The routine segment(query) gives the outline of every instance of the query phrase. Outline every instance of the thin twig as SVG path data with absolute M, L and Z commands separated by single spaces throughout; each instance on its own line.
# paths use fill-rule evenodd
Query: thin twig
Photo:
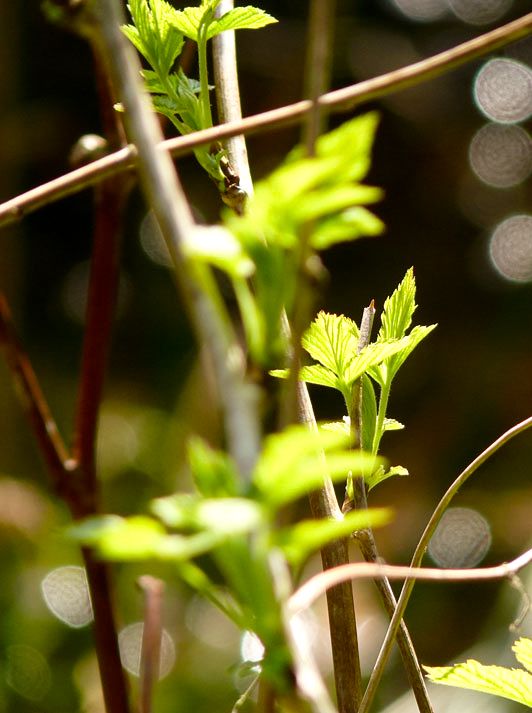
M 433 711 L 417 656 L 406 625 L 403 619 L 397 633 L 397 642 L 411 689 L 414 694 L 420 713 L 432 713 Z M 363 396 L 362 378 L 353 386 L 353 401 L 350 415 L 352 431 L 354 435 L 356 447 L 362 448 L 362 402 Z M 364 558 L 368 563 L 377 563 L 380 559 L 373 531 L 371 526 L 355 532 L 355 537 Z M 357 347 L 357 355 L 369 344 L 375 310 L 373 299 L 371 303 L 364 311 L 359 332 L 359 339 Z M 388 616 L 392 618 L 396 605 L 396 601 L 389 581 L 385 576 L 374 581 Z M 367 496 L 364 478 L 355 478 L 353 485 L 354 501 L 351 505 L 346 496 L 343 511 L 350 509 L 350 505 L 357 510 L 367 510 Z
M 138 579 L 138 583 L 144 594 L 144 620 L 142 641 L 140 674 L 141 682 L 141 703 L 140 707 L 141 713 L 150 713 L 153 689 L 160 676 L 160 656 L 162 629 L 162 601 L 164 590 L 164 585 L 163 581 L 149 575 L 143 575 Z
M 323 95 L 320 99 L 320 106 L 330 112 L 345 112 L 370 101 L 382 98 L 437 77 L 470 61 L 525 37 L 532 33 L 532 12 L 503 26 L 434 56 L 393 71 Z M 78 169 L 22 194 L 0 205 L 0 226 L 18 221 L 31 211 L 91 186 L 104 178 L 134 167 L 138 158 L 136 147 L 130 145 L 82 169 Z M 303 100 L 296 103 L 264 112 L 185 136 L 168 139 L 163 146 L 175 157 L 190 154 L 194 148 L 242 134 L 251 135 L 263 130 L 276 130 L 299 123 L 312 109 L 313 103 L 309 100 Z
M 220 124 L 242 121 L 242 116 L 237 68 L 235 31 L 226 31 L 217 35 L 213 39 L 213 63 L 218 112 L 218 120 Z M 228 154 L 228 159 L 231 166 L 238 174 L 240 188 L 248 195 L 252 195 L 253 189 L 246 144 L 244 135 L 240 134 L 229 138 L 225 143 Z M 234 9 L 234 0 L 221 0 L 215 12 L 217 18 Z
M 0 293 L 0 346 L 3 350 L 7 364 L 12 376 L 16 390 L 40 452 L 44 459 L 54 488 L 58 494 L 66 496 L 64 492 L 64 477 L 65 469 L 70 466 L 70 455 L 57 427 L 32 366 L 17 336 L 10 311 L 4 295 Z
M 357 105 L 389 95 L 424 81 L 429 80 L 476 58 L 529 35 L 532 30 L 532 12 L 506 25 L 437 55 L 405 67 L 326 94 L 320 98 L 320 105 L 331 111 L 346 111 L 352 108 L 353 102 Z M 27 213 L 48 203 L 93 185 L 103 178 L 136 166 L 137 152 L 134 146 L 128 146 L 119 151 L 103 158 L 91 165 L 62 176 L 6 202 L 0 206 L 0 226 L 19 220 Z M 188 135 L 166 140 L 163 146 L 176 157 L 188 154 L 196 147 L 242 134 L 252 134 L 263 129 L 278 129 L 300 122 L 306 114 L 312 110 L 312 103 L 309 99 Z
M 459 475 L 448 489 L 434 511 L 423 533 L 417 546 L 410 565 L 413 568 L 419 568 L 429 542 L 442 516 L 459 489 L 476 470 L 488 459 L 505 444 L 514 437 L 532 426 L 532 416 L 508 430 L 489 446 Z M 403 586 L 396 608 L 380 651 L 361 705 L 360 713 L 367 713 L 371 706 L 397 633 L 400 622 L 403 616 L 411 593 L 415 583 L 415 578 L 408 578 Z
M 362 698 L 362 680 L 354 599 L 351 582 L 345 582 L 327 592 L 327 603 L 335 685 L 339 713 L 356 713 Z M 303 130 L 302 141 L 309 156 L 315 156 L 315 145 L 324 126 L 324 111 L 319 98 L 324 95 L 329 87 L 336 4 L 335 0 L 311 0 L 308 30 L 307 55 L 305 81 L 305 90 L 310 104 Z M 287 386 L 286 409 L 289 421 L 295 404 L 304 422 L 316 429 L 315 419 L 306 384 L 299 382 L 298 378 L 302 333 L 307 323 L 311 306 L 312 291 L 308 282 L 308 259 L 311 254 L 310 237 L 313 227 L 311 223 L 304 227 L 300 236 L 298 252 L 298 277 L 300 282 L 297 305 L 291 316 L 291 323 L 288 328 L 291 332 L 291 376 Z M 310 496 L 310 505 L 314 518 L 330 517 L 342 518 L 330 478 L 326 477 L 321 488 Z M 326 570 L 349 562 L 349 551 L 347 539 L 340 539 L 327 544 L 321 551 L 322 566 Z
M 491 567 L 470 569 L 448 569 L 424 568 L 373 563 L 352 563 L 316 574 L 296 590 L 289 600 L 288 605 L 291 612 L 295 614 L 307 608 L 328 590 L 342 582 L 358 579 L 372 579 L 385 578 L 410 582 L 419 581 L 456 582 L 473 581 L 482 581 L 506 578 L 510 579 L 513 575 L 532 562 L 532 548 L 512 561 Z

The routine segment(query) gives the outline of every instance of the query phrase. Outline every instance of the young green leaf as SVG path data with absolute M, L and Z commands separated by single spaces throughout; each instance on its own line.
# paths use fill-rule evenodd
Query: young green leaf
M 282 549 L 288 561 L 292 564 L 297 566 L 302 564 L 312 552 L 318 550 L 333 540 L 347 537 L 357 530 L 363 529 L 369 526 L 374 527 L 388 523 L 392 517 L 392 511 L 388 509 L 370 509 L 363 511 L 352 511 L 346 514 L 342 520 L 315 520 L 301 521 L 291 526 L 281 529 L 274 534 L 273 542 Z
M 509 669 L 498 666 L 487 666 L 471 659 L 463 663 L 450 667 L 423 667 L 428 674 L 429 680 L 441 684 L 487 693 L 519 702 L 532 708 L 532 675 L 524 670 L 516 669 Z
M 402 476 L 408 476 L 409 474 L 408 470 L 401 466 L 394 466 L 387 471 L 382 466 L 377 468 L 369 475 L 365 475 L 365 481 L 369 491 L 370 490 L 377 485 L 387 479 L 395 475 Z
M 207 31 L 207 39 L 210 39 L 216 35 L 226 30 L 249 29 L 258 29 L 270 24 L 277 22 L 275 18 L 262 10 L 251 6 L 245 7 L 237 7 L 224 14 L 221 18 L 212 20 Z
M 532 672 L 532 639 L 522 637 L 513 644 L 512 649 L 518 661 L 530 671 Z
M 407 336 L 406 333 L 411 323 L 413 314 L 416 308 L 415 300 L 416 288 L 413 268 L 410 268 L 400 284 L 391 296 L 386 299 L 381 317 L 381 326 L 377 338 L 377 343 L 393 339 L 398 339 L 402 340 L 404 347 L 391 357 L 386 359 L 379 365 L 369 370 L 370 375 L 383 387 L 390 384 L 398 370 L 419 343 L 437 326 L 415 326 Z
M 300 497 L 317 488 L 323 481 L 325 474 L 329 475 L 333 481 L 344 480 L 349 470 L 356 476 L 372 472 L 382 461 L 360 451 L 338 450 L 348 444 L 350 439 L 342 433 L 330 432 L 322 432 L 319 436 L 305 426 L 291 426 L 281 433 L 270 436 L 266 439 L 264 449 L 257 464 L 253 478 L 253 482 L 260 492 L 265 503 L 277 508 Z M 324 459 L 322 450 L 327 454 Z
M 165 0 L 131 0 L 129 6 L 134 25 L 126 25 L 121 29 L 156 71 L 166 77 L 172 66 L 182 49 L 184 42 L 184 38 L 175 23 L 176 10 Z
M 356 352 L 358 344 L 358 328 L 352 320 L 344 316 L 335 315 L 320 311 L 311 325 L 302 337 L 302 345 L 311 356 L 325 367 L 337 375 L 341 375 Z
M 250 499 L 234 497 L 216 498 L 206 498 L 197 494 L 177 493 L 169 496 L 155 499 L 150 505 L 152 512 L 167 526 L 175 530 L 190 531 L 206 531 L 217 537 L 244 534 L 261 527 L 264 522 L 264 511 L 259 504 Z

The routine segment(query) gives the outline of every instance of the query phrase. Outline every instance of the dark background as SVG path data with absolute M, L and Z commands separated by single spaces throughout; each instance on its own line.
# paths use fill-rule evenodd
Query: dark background
M 407 562 L 434 506 L 458 473 L 501 433 L 530 414 L 532 386 L 531 283 L 514 284 L 500 277 L 490 265 L 487 246 L 491 230 L 506 216 L 530 210 L 531 179 L 510 189 L 489 188 L 476 179 L 468 165 L 468 146 L 475 132 L 486 122 L 473 101 L 473 80 L 484 59 L 437 79 L 361 109 L 378 109 L 381 117 L 369 182 L 385 188 L 385 200 L 374 209 L 388 226 L 384 236 L 335 247 L 322 256 L 330 277 L 315 306 L 359 320 L 364 306 L 373 298 L 378 309 L 412 265 L 418 284 L 416 323 L 439 325 L 404 366 L 392 393 L 389 414 L 406 424 L 405 431 L 385 436 L 384 455 L 409 469 L 410 477 L 386 482 L 371 495 L 371 503 L 396 507 L 396 522 L 376 534 L 384 557 L 397 564 Z M 107 509 L 127 513 L 143 511 L 150 498 L 187 485 L 182 466 L 183 437 L 192 429 L 210 435 L 217 427 L 197 371 L 195 349 L 169 273 L 148 259 L 139 242 L 139 225 L 145 212 L 139 193 L 134 191 L 128 212 L 123 264 L 124 305 L 116 325 L 102 425 L 101 461 Z M 79 671 L 92 666 L 90 636 L 55 623 L 40 600 L 39 580 L 49 568 L 78 561 L 77 552 L 58 537 L 59 527 L 69 520 L 61 505 L 48 492 L 46 476 L 2 361 L 0 365 L 0 514 L 0 560 L 3 574 L 0 594 L 0 662 L 7 668 L 9 646 L 20 641 L 43 652 L 53 669 L 52 687 L 37 703 L 19 695 L 0 681 L 0 709 L 24 711 L 100 710 L 82 700 L 93 689 Z M 35 0 L 0 4 L 0 200 L 4 200 L 68 171 L 68 152 L 81 134 L 101 132 L 90 51 L 82 40 L 46 23 Z M 69 440 L 83 325 L 68 309 L 65 295 L 72 294 L 79 310 L 79 276 L 90 253 L 92 200 L 89 190 L 32 214 L 16 227 L 3 228 L 0 243 L 0 288 L 6 293 L 21 335 L 64 436 Z M 338 2 L 333 89 L 385 72 L 454 46 L 495 25 L 470 26 L 450 14 L 432 23 L 411 21 L 386 1 Z M 502 609 L 497 603 L 506 586 L 419 585 L 410 607 L 409 624 L 422 662 L 436 666 L 457 658 L 480 636 L 504 631 L 517 610 L 517 594 Z M 260 5 L 280 22 L 260 31 L 239 33 L 238 43 L 244 115 L 248 115 L 296 101 L 302 97 L 307 3 L 267 0 Z M 465 486 L 456 503 L 477 508 L 490 521 L 493 545 L 484 563 L 495 564 L 512 558 L 529 546 L 532 497 L 530 478 L 531 436 L 524 433 L 488 462 Z M 214 648 L 187 630 L 187 596 L 175 581 L 169 588 L 168 623 L 178 649 L 178 665 L 161 686 L 157 711 L 228 708 L 235 696 L 230 668 L 238 657 L 235 631 L 227 633 L 225 648 Z M 298 140 L 298 129 L 263 133 L 248 140 L 253 175 L 256 180 L 275 167 Z M 178 162 L 179 172 L 195 210 L 206 222 L 217 220 L 220 207 L 216 189 L 189 158 Z M 133 588 L 137 568 L 121 569 L 120 591 L 125 623 L 140 618 L 140 599 Z M 340 399 L 314 388 L 317 417 L 334 420 L 342 415 Z M 360 587 L 361 620 L 382 621 L 370 587 Z M 405 689 L 397 663 L 391 670 L 388 699 Z M 532 10 L 531 3 L 516 0 L 499 24 Z M 495 56 L 530 56 L 532 45 L 525 40 Z M 376 641 L 367 643 L 370 658 Z M 215 618 L 210 629 L 223 625 Z

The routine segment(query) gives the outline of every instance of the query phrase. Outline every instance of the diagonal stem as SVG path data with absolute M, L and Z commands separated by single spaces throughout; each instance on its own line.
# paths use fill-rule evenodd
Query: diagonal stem
M 417 656 L 407 628 L 405 623 L 402 619 L 397 634 L 397 642 L 411 689 L 414 694 L 420 713 L 433 713 L 432 707 Z M 353 401 L 350 413 L 351 426 L 355 439 L 356 447 L 362 448 L 362 378 L 353 386 Z M 364 559 L 369 563 L 378 563 L 379 555 L 372 527 L 368 527 L 355 533 L 356 539 Z M 357 348 L 357 355 L 369 344 L 375 310 L 373 301 L 364 309 Z M 396 601 L 389 580 L 384 576 L 375 580 L 375 584 L 386 612 L 391 619 L 395 611 Z M 363 477 L 358 477 L 353 484 L 354 501 L 352 507 L 358 510 L 366 510 L 368 506 L 365 481 Z M 351 505 L 347 499 L 343 509 L 350 509 Z
M 329 112 L 345 112 L 370 101 L 382 98 L 442 75 L 488 53 L 528 36 L 532 31 L 532 12 L 505 25 L 436 55 L 382 75 L 362 81 L 348 87 L 330 92 L 320 97 L 320 105 Z M 138 162 L 138 150 L 131 144 L 112 154 L 101 159 L 89 166 L 78 169 L 3 203 L 0 207 L 0 226 L 19 221 L 29 212 L 98 183 L 105 177 L 130 169 Z M 263 130 L 276 130 L 299 123 L 312 109 L 312 100 L 305 99 L 290 105 L 274 109 L 188 135 L 169 139 L 163 143 L 165 147 L 174 157 L 190 154 L 195 148 L 242 134 L 250 135 Z
M 410 567 L 419 568 L 430 540 L 442 516 L 459 489 L 478 468 L 506 443 L 514 437 L 532 426 L 532 416 L 505 432 L 464 469 L 447 490 L 434 511 L 422 535 L 414 553 Z M 367 713 L 372 705 L 378 684 L 381 678 L 392 648 L 401 621 L 415 583 L 415 579 L 407 578 L 404 584 L 386 635 L 380 651 L 361 705 L 360 713 Z

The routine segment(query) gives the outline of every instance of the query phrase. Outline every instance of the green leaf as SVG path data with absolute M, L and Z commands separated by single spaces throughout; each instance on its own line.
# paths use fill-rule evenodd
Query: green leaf
M 363 374 L 364 372 L 377 365 L 392 355 L 404 350 L 408 343 L 408 338 L 403 339 L 372 343 L 363 349 L 360 354 L 355 356 L 349 363 L 342 376 L 347 383 L 351 384 Z
M 311 325 L 302 337 L 302 346 L 314 359 L 338 376 L 342 375 L 347 365 L 355 353 L 358 345 L 358 329 L 355 323 L 343 315 L 339 316 L 320 311 Z
M 187 77 L 179 67 L 178 72 L 170 74 L 166 79 L 167 84 L 163 84 L 158 74 L 149 70 L 144 70 L 143 75 L 146 81 L 146 87 L 149 92 L 155 95 L 153 99 L 156 110 L 170 118 L 182 134 L 186 134 L 201 129 L 200 103 L 198 98 L 199 84 L 194 80 Z M 181 122 L 181 126 L 174 120 L 175 115 L 179 115 Z M 208 153 L 208 149 L 203 149 L 203 153 Z
M 313 248 L 318 251 L 324 250 L 336 244 L 361 237 L 373 237 L 382 234 L 385 229 L 384 223 L 367 209 L 361 206 L 354 206 L 342 211 L 338 214 L 323 218 L 314 228 L 310 241 Z
M 222 32 L 227 30 L 248 29 L 259 29 L 269 24 L 277 22 L 276 19 L 262 10 L 251 6 L 245 7 L 237 7 L 224 14 L 221 18 L 213 20 L 209 25 L 207 33 L 207 40 Z
M 210 10 L 202 6 L 200 7 L 189 7 L 180 11 L 176 11 L 173 20 L 174 26 L 187 37 L 197 42 L 198 38 L 198 30 L 204 15 Z
M 314 192 L 302 196 L 294 210 L 294 217 L 296 221 L 301 223 L 313 221 L 352 207 L 375 202 L 382 199 L 383 193 L 379 188 L 357 184 L 342 184 L 324 188 L 318 192 Z
M 69 528 L 68 532 L 70 536 L 82 542 L 95 548 L 99 555 L 106 559 L 121 560 L 142 560 L 153 556 L 161 542 L 166 536 L 166 531 L 161 523 L 147 516 L 138 515 L 127 519 L 116 516 L 108 516 L 96 518 L 90 518 L 78 525 Z
M 392 510 L 384 509 L 370 509 L 363 512 L 353 511 L 346 514 L 342 520 L 313 520 L 301 521 L 296 524 L 276 532 L 274 536 L 274 543 L 282 549 L 288 561 L 295 566 L 302 564 L 309 555 L 333 540 L 347 537 L 357 530 L 363 529 L 369 526 L 376 527 L 388 523 L 392 518 Z
M 513 644 L 512 649 L 518 661 L 530 671 L 532 671 L 532 639 L 522 637 Z
M 393 339 L 399 339 L 403 337 L 411 323 L 413 313 L 417 306 L 415 303 L 416 286 L 413 272 L 413 268 L 409 268 L 402 281 L 390 297 L 386 299 L 381 317 L 381 327 L 378 335 L 378 339 L 386 340 Z
M 174 19 L 177 12 L 166 0 L 131 0 L 129 6 L 130 11 L 135 26 L 127 25 L 121 29 L 156 71 L 164 76 L 168 74 L 172 66 L 182 49 L 184 42 L 183 34 L 175 24 Z
M 486 666 L 474 660 L 470 659 L 464 663 L 449 667 L 423 667 L 428 674 L 429 680 L 441 684 L 487 693 L 519 702 L 532 708 L 532 675 L 526 671 L 514 669 L 509 669 L 497 666 Z
M 370 375 L 382 386 L 391 382 L 398 370 L 419 343 L 434 329 L 436 325 L 427 326 L 417 326 L 412 329 L 409 335 L 405 336 L 407 331 L 411 324 L 413 314 L 416 308 L 415 299 L 416 287 L 413 268 L 410 268 L 401 282 L 391 296 L 386 299 L 381 317 L 381 326 L 377 338 L 377 343 L 393 339 L 398 339 L 403 341 L 404 348 L 400 350 L 394 355 L 387 359 L 380 365 L 369 370 Z
M 405 428 L 404 424 L 403 424 L 398 421 L 394 419 L 385 418 L 383 426 L 384 431 L 388 431 L 401 430 Z
M 303 366 L 299 373 L 300 380 L 305 382 L 329 387 L 342 390 L 343 385 L 338 377 L 330 370 L 318 364 L 318 365 Z
M 342 433 L 324 431 L 318 434 L 303 426 L 291 426 L 281 433 L 270 436 L 265 440 L 264 448 L 255 470 L 253 480 L 268 505 L 279 507 L 304 495 L 320 486 L 326 474 L 330 476 L 333 481 L 344 480 L 350 470 L 355 476 L 372 472 L 382 461 L 360 451 L 338 450 L 348 444 L 350 439 Z M 326 458 L 323 457 L 323 449 L 326 453 Z
M 349 437 L 350 435 L 350 425 L 348 417 L 345 417 L 343 421 L 337 422 L 325 423 L 321 424 L 321 429 L 332 432 L 341 433 Z
M 264 524 L 264 512 L 259 504 L 249 499 L 235 497 L 229 498 L 205 498 L 199 495 L 177 493 L 170 496 L 155 499 L 150 505 L 152 512 L 160 518 L 164 524 L 173 529 L 185 531 L 206 531 L 217 537 L 237 536 L 255 530 Z
M 409 474 L 408 470 L 401 466 L 394 466 L 387 471 L 381 466 L 380 466 L 368 476 L 365 476 L 365 481 L 369 490 L 385 480 L 395 475 L 402 476 L 408 476 Z
M 225 497 L 231 497 L 237 495 L 238 474 L 234 463 L 227 454 L 213 449 L 202 439 L 194 436 L 188 441 L 188 458 L 195 484 L 200 494 L 208 498 Z
M 208 263 L 222 270 L 227 274 L 235 278 L 251 277 L 254 269 L 253 263 L 244 252 L 242 246 L 230 231 L 219 225 L 212 226 L 198 226 L 187 236 L 183 243 L 183 249 L 187 256 L 202 262 Z

